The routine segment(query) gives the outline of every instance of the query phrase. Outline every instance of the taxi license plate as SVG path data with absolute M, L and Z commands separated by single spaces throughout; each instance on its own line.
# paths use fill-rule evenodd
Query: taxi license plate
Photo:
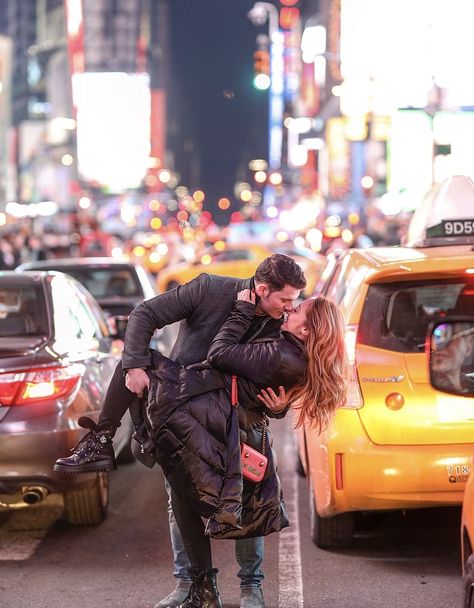
M 449 483 L 460 483 L 467 482 L 468 477 L 471 470 L 471 464 L 465 463 L 467 464 L 448 465 L 446 468 Z

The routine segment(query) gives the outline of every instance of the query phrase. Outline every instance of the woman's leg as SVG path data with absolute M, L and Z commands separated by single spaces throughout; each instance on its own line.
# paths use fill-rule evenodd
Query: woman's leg
M 212 560 L 210 542 L 209 538 L 205 535 L 205 529 L 201 517 L 183 500 L 172 490 L 171 497 L 174 514 L 179 527 L 186 551 L 191 565 L 190 572 L 192 584 L 187 597 L 179 608 L 223 608 L 216 581 L 217 569 L 212 569 Z
M 82 427 L 90 430 L 75 447 L 71 456 L 57 459 L 53 467 L 55 471 L 65 473 L 78 473 L 111 471 L 117 468 L 112 440 L 123 416 L 136 397 L 125 385 L 121 362 L 117 366 L 108 387 L 102 411 L 97 424 L 91 419 L 85 416 L 78 419 L 78 423 Z
M 97 425 L 98 430 L 110 429 L 114 432 L 120 425 L 120 421 L 133 401 L 137 396 L 126 387 L 121 360 L 117 365 L 108 387 L 102 411 L 99 418 Z
M 183 501 L 172 489 L 171 494 L 171 498 L 173 510 L 192 568 L 197 571 L 208 570 L 212 569 L 212 559 L 210 542 L 209 538 L 205 535 L 205 528 L 201 516 L 192 509 L 186 501 Z

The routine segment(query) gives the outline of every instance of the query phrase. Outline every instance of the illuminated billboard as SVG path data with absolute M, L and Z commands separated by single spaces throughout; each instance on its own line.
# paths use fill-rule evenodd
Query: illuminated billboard
M 338 117 L 333 117 L 328 120 L 326 124 L 326 136 L 328 160 L 328 192 L 330 197 L 334 199 L 342 198 L 348 192 L 350 185 L 350 148 L 345 133 L 345 122 L 344 118 Z
M 150 87 L 148 74 L 99 73 L 78 73 L 73 76 L 73 96 L 77 122 L 77 156 L 79 177 L 89 185 L 103 188 L 104 190 L 117 193 L 139 187 L 146 174 L 148 160 L 150 153 Z
M 344 80 L 342 92 L 341 107 L 353 106 L 356 100 L 360 110 L 361 102 L 363 112 L 373 111 L 384 116 L 399 108 L 405 107 L 422 108 L 429 104 L 434 85 L 443 89 L 444 102 L 449 106 L 474 106 L 474 86 L 467 64 L 474 51 L 474 38 L 472 34 L 472 25 L 474 17 L 474 3 L 470 0 L 457 0 L 453 3 L 429 0 L 348 0 L 342 2 L 334 0 L 333 5 L 341 4 L 341 69 Z M 354 114 L 353 110 L 343 109 L 344 114 Z M 334 49 L 328 48 L 329 53 L 334 53 Z
M 425 112 L 416 110 L 408 111 L 403 110 L 396 113 L 392 118 L 392 125 L 388 145 L 388 161 L 387 184 L 389 193 L 403 196 L 403 205 L 405 209 L 414 209 L 419 201 L 429 189 L 433 182 L 433 135 L 431 123 L 431 119 Z

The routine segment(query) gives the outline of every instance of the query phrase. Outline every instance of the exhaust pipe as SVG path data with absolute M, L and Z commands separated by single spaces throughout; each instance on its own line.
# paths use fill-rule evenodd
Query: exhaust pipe
M 46 487 L 40 486 L 23 486 L 20 491 L 16 493 L 14 502 L 6 502 L 0 501 L 0 507 L 10 509 L 21 509 L 29 507 L 29 506 L 41 503 L 48 495 L 49 491 Z
M 23 502 L 29 505 L 37 504 L 43 501 L 49 493 L 46 487 L 38 486 L 28 486 L 22 488 L 22 498 Z

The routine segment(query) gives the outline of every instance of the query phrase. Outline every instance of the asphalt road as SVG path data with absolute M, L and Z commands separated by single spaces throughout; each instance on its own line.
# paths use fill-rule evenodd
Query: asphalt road
M 111 475 L 111 500 L 108 519 L 99 527 L 70 527 L 61 521 L 62 504 L 57 500 L 48 505 L 0 515 L 0 608 L 152 608 L 174 585 L 167 521 L 167 498 L 161 473 L 156 467 L 152 471 L 136 463 L 124 466 Z M 317 549 L 310 540 L 306 482 L 295 475 L 290 420 L 273 423 L 287 505 L 293 525 L 279 535 L 272 535 L 266 539 L 265 575 L 265 593 L 267 608 L 462 608 L 462 587 L 459 558 L 459 509 L 439 509 L 361 517 L 354 545 L 350 550 L 331 552 Z M 218 583 L 226 608 L 239 608 L 239 591 L 233 541 L 220 541 L 213 544 L 215 564 L 219 569 Z

